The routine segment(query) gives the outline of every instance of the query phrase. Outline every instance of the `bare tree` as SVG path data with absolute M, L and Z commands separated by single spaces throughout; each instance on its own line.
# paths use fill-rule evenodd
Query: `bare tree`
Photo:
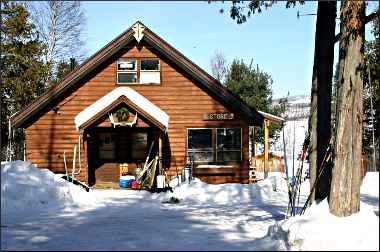
M 48 71 L 45 84 L 50 85 L 57 68 L 57 62 L 66 61 L 70 58 L 74 58 L 78 61 L 82 61 L 86 55 L 83 50 L 84 42 L 84 26 L 86 21 L 84 13 L 82 9 L 80 1 L 44 1 L 40 2 L 32 2 L 27 4 L 33 20 L 37 27 L 40 37 L 47 46 L 45 54 L 45 59 L 48 66 Z
M 211 66 L 212 74 L 218 81 L 222 83 L 224 82 L 227 71 L 228 70 L 227 61 L 225 57 L 221 52 L 215 51 L 214 55 L 211 60 Z

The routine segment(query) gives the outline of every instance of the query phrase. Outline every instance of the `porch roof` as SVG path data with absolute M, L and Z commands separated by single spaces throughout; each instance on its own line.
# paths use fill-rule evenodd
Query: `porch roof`
M 143 96 L 131 88 L 127 87 L 119 87 L 114 89 L 86 108 L 78 114 L 74 119 L 76 129 L 79 131 L 84 124 L 96 117 L 101 113 L 106 113 L 110 111 L 104 111 L 113 106 L 114 103 L 121 98 L 125 97 L 128 101 L 132 103 L 141 110 L 147 115 L 152 118 L 163 126 L 162 129 L 167 129 L 169 124 L 169 116 L 163 111 L 158 107 Z

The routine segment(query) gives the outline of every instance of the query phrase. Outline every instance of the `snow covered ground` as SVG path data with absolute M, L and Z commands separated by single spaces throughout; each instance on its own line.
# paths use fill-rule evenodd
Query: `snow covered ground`
M 151 193 L 144 191 L 120 190 L 95 190 L 88 192 L 63 180 L 47 170 L 40 170 L 25 162 L 18 161 L 2 165 L 1 171 L 1 250 L 256 250 L 339 249 L 350 245 L 349 249 L 367 249 L 378 250 L 379 246 L 378 234 L 379 220 L 374 212 L 378 209 L 378 172 L 365 178 L 362 189 L 362 212 L 349 218 L 334 219 L 328 212 L 328 208 L 322 203 L 306 211 L 306 215 L 284 220 L 288 200 L 286 183 L 281 173 L 273 173 L 265 180 L 253 185 L 230 184 L 216 185 L 208 185 L 195 178 L 190 184 L 184 184 L 174 189 L 173 193 Z M 179 198 L 179 203 L 167 203 L 171 197 Z M 336 238 L 333 243 L 327 239 L 329 235 Z M 308 181 L 301 187 L 307 192 Z M 332 225 L 336 226 L 334 230 L 325 231 Z M 350 243 L 342 235 L 349 235 Z M 366 228 L 367 236 L 360 234 Z M 342 227 L 341 233 L 336 231 Z M 306 197 L 301 197 L 302 203 Z

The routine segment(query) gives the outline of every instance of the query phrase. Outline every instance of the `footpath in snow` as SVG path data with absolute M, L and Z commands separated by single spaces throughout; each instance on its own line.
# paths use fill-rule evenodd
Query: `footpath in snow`
M 379 250 L 378 231 L 379 227 L 378 210 L 378 173 L 367 175 L 363 182 L 361 212 L 348 218 L 338 218 L 329 214 L 326 201 L 307 210 L 305 215 L 284 220 L 288 201 L 287 188 L 283 175 L 279 173 L 273 173 L 265 180 L 253 185 L 232 184 L 210 185 L 195 179 L 189 184 L 183 184 L 175 188 L 173 193 L 150 193 L 146 191 L 120 190 L 95 190 L 88 192 L 60 178 L 49 171 L 36 168 L 28 162 L 16 161 L 1 166 L 1 250 L 8 250 L 301 250 L 326 250 L 330 249 L 347 250 Z M 172 196 L 181 201 L 177 204 L 167 203 Z

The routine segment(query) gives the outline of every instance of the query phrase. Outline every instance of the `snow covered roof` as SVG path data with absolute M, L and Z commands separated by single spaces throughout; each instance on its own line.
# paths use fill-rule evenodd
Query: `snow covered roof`
M 280 122 L 285 121 L 285 119 L 271 114 L 261 111 L 258 111 L 260 114 L 264 116 L 264 118 L 265 118 L 273 122 Z
M 107 94 L 92 104 L 82 111 L 76 116 L 74 120 L 76 128 L 79 132 L 80 127 L 87 122 L 104 110 L 121 97 L 125 96 L 125 97 L 142 110 L 156 120 L 166 128 L 168 128 L 169 120 L 169 116 L 163 111 L 158 107 L 143 96 L 131 88 L 127 87 L 118 87 Z

